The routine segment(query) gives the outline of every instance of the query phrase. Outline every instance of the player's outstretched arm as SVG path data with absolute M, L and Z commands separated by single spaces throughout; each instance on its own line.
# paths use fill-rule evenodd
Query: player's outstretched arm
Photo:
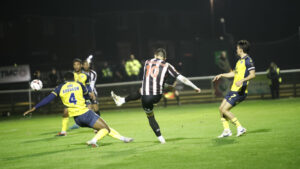
M 24 116 L 28 114 L 29 113 L 30 113 L 43 106 L 51 102 L 56 96 L 56 95 L 52 93 L 50 94 L 41 101 L 31 109 L 27 111 L 23 114 Z
M 198 93 L 202 92 L 200 91 L 202 90 L 195 85 L 188 79 L 185 77 L 181 75 L 180 74 L 177 78 L 177 79 L 186 85 L 191 87 Z
M 23 112 L 23 116 L 25 116 L 30 113 L 36 110 L 36 108 L 34 106 L 33 108 L 29 110 L 24 113 Z
M 235 74 L 234 71 L 230 71 L 232 72 L 221 74 L 220 74 L 214 77 L 213 81 L 212 79 L 213 82 L 221 78 L 221 77 L 230 78 L 234 77 Z

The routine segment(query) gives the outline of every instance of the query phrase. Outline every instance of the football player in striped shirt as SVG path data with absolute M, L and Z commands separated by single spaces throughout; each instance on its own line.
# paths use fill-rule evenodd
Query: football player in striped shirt
M 95 95 L 96 99 L 98 95 L 95 85 L 96 85 L 97 78 L 97 74 L 96 71 L 95 71 L 90 68 L 91 64 L 92 55 L 90 55 L 83 63 L 83 73 L 87 74 L 89 77 L 89 85 L 91 89 L 91 92 Z M 96 112 L 99 116 L 100 114 L 99 107 L 99 103 L 97 99 L 93 100 L 91 100 L 91 107 L 95 113 Z
M 166 61 L 166 51 L 162 48 L 158 48 L 154 54 L 154 58 L 148 59 L 145 63 L 144 70 L 144 74 L 142 84 L 142 88 L 138 91 L 134 93 L 131 97 L 125 97 L 131 100 L 141 98 L 142 102 L 142 106 L 147 116 L 150 126 L 160 142 L 160 143 L 164 144 L 166 142 L 164 138 L 161 133 L 160 128 L 154 116 L 153 108 L 155 104 L 159 102 L 162 96 L 164 83 L 167 76 L 172 76 L 172 77 L 193 88 L 198 94 L 202 91 L 185 77 L 178 73 L 174 67 Z M 122 105 L 126 101 L 125 98 L 120 98 L 122 97 L 116 96 L 112 91 L 112 96 L 115 101 L 118 105 Z M 121 104 L 117 102 L 121 99 Z
M 255 77 L 255 69 L 253 61 L 249 55 L 250 43 L 246 40 L 241 40 L 237 42 L 236 52 L 239 57 L 239 59 L 236 64 L 234 71 L 227 73 L 217 75 L 213 80 L 213 82 L 223 77 L 230 78 L 235 77 L 232 85 L 231 90 L 225 97 L 220 105 L 219 110 L 221 116 L 221 120 L 224 129 L 222 134 L 217 137 L 221 138 L 226 137 L 233 135 L 229 127 L 229 120 L 237 127 L 237 138 L 245 133 L 246 133 L 246 128 L 244 128 L 230 110 L 239 103 L 243 101 L 247 97 L 249 81 Z

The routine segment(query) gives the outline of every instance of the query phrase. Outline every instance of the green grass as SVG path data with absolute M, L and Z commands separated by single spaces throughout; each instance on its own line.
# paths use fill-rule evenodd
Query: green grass
M 102 112 L 104 118 L 110 126 L 118 130 L 121 134 L 135 138 L 133 143 L 126 144 L 106 136 L 100 143 L 100 148 L 91 148 L 86 146 L 85 142 L 93 137 L 91 129 L 83 128 L 68 132 L 68 137 L 57 137 L 53 136 L 60 130 L 61 119 L 59 115 L 35 115 L 31 118 L 8 119 L 0 122 L 0 168 L 7 169 L 15 168 L 36 169 L 47 168 L 51 169 L 68 168 L 75 169 L 79 168 L 96 169 L 157 169 L 161 168 L 168 169 L 216 168 L 245 169 L 249 168 L 258 169 L 288 169 L 299 168 L 300 164 L 300 98 L 291 99 L 245 101 L 231 111 L 237 116 L 240 121 L 248 130 L 246 135 L 238 138 L 234 136 L 223 139 L 216 138 L 222 131 L 218 110 L 219 103 L 193 105 L 173 106 L 166 108 L 156 107 L 155 114 L 163 134 L 167 141 L 165 145 L 159 144 L 149 125 L 146 117 L 142 109 L 131 109 L 107 111 Z M 231 124 L 232 132 L 236 135 L 236 129 Z M 74 124 L 71 119 L 69 125 Z

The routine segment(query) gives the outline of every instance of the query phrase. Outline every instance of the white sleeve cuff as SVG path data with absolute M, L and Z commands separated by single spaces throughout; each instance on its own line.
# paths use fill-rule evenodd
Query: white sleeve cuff
M 252 67 L 248 68 L 248 71 L 256 69 L 254 68 L 256 67 Z

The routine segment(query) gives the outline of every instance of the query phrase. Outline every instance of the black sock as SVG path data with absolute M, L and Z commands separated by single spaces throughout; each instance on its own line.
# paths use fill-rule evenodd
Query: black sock
M 167 99 L 164 97 L 163 96 L 164 102 L 164 107 L 167 107 Z
M 176 96 L 177 104 L 180 105 L 180 100 L 179 96 Z
M 160 136 L 161 136 L 161 134 L 159 126 L 156 120 L 155 119 L 154 115 L 152 116 L 148 116 L 149 123 L 154 132 L 157 137 Z
M 140 99 L 141 97 L 141 95 L 138 89 L 136 92 L 134 92 L 130 93 L 126 98 L 125 96 L 125 102 L 127 102 Z

